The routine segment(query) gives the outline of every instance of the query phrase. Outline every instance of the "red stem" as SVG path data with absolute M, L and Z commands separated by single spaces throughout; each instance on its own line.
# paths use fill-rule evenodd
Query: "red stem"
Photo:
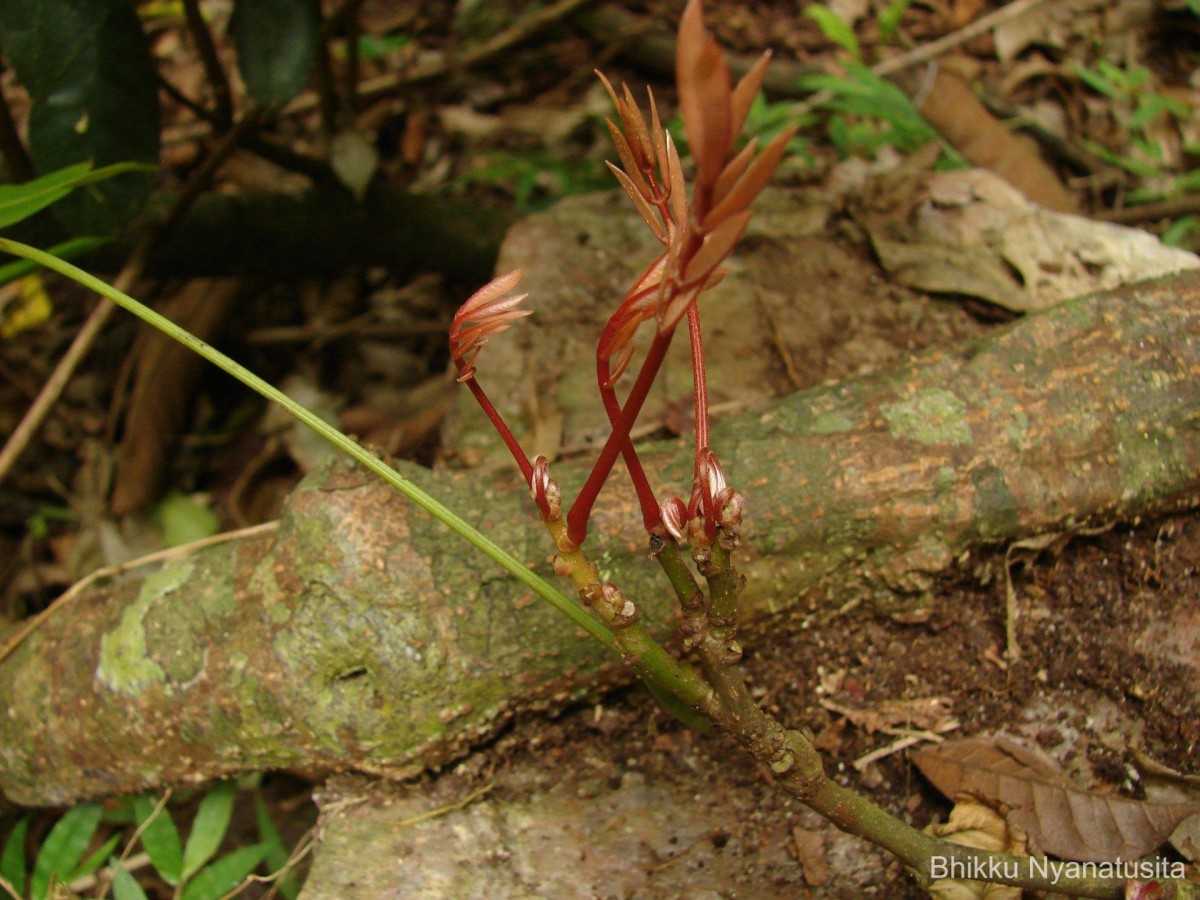
M 658 502 L 645 474 L 644 470 L 631 439 L 627 437 L 621 450 L 629 475 L 639 499 L 645 529 L 650 532 L 662 522 Z M 615 390 L 611 388 L 601 388 L 601 396 L 612 427 L 617 428 L 622 412 Z M 598 375 L 600 384 L 605 384 L 611 373 L 607 361 L 598 362 Z
M 631 429 L 641 411 L 650 389 L 663 363 L 673 335 L 673 331 L 665 335 L 656 334 L 637 377 L 610 435 L 580 492 L 567 515 L 568 537 L 577 544 L 581 544 L 586 537 L 591 510 L 599 493 L 612 469 L 617 457 L 628 443 Z
M 473 376 L 466 383 L 484 413 L 507 447 L 521 471 L 526 483 L 530 483 L 533 475 L 533 466 L 501 416 Z
M 709 415 L 702 335 L 697 304 L 693 302 L 687 313 L 693 375 L 695 414 L 695 463 L 694 474 L 698 474 L 699 459 L 701 451 L 709 446 Z

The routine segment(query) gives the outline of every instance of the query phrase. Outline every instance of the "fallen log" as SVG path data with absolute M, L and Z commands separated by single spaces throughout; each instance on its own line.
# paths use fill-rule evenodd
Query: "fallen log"
M 138 570 L 82 591 L 0 663 L 0 787 L 15 803 L 49 805 L 256 769 L 301 765 L 396 775 L 453 759 L 524 709 L 568 701 L 617 669 L 600 648 L 390 490 L 343 464 L 310 476 L 291 496 L 286 514 L 273 532 L 208 548 L 152 571 Z M 918 616 L 935 576 L 980 545 L 1193 506 L 1200 486 L 1200 274 L 1190 273 L 1069 302 L 967 344 L 945 348 L 873 376 L 797 394 L 769 409 L 723 422 L 712 438 L 733 481 L 749 497 L 746 562 L 748 604 L 761 615 L 867 597 L 892 614 Z M 403 472 L 543 571 L 548 549 L 522 486 L 507 473 L 438 475 L 404 465 Z M 614 491 L 596 515 L 592 552 L 655 622 L 670 618 L 666 594 L 644 552 L 632 497 Z M 691 449 L 669 442 L 645 453 L 653 481 L 686 484 Z M 554 472 L 568 492 L 582 473 L 563 463 Z

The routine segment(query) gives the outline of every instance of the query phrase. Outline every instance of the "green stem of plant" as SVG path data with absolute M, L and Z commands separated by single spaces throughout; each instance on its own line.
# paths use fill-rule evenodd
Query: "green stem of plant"
M 786 746 L 794 761 L 788 772 L 775 772 L 787 790 L 842 830 L 864 838 L 892 853 L 907 865 L 925 887 L 930 884 L 933 860 L 940 859 L 955 866 L 954 871 L 996 873 L 995 882 L 1077 896 L 1117 899 L 1124 896 L 1124 879 L 1081 876 L 1074 874 L 1069 864 L 977 849 L 933 837 L 896 818 L 864 797 L 826 777 L 819 755 L 805 736 L 799 732 L 789 730 L 786 734 Z M 1183 883 L 1169 881 L 1172 886 L 1186 889 Z
M 295 418 L 441 522 L 562 613 L 592 637 L 611 649 L 617 649 L 611 630 L 435 498 L 401 475 L 383 461 L 235 361 L 133 298 L 73 265 L 35 248 L 0 237 L 0 251 L 28 260 L 60 274 L 99 294 L 200 355 L 268 400 L 281 406 Z
M 697 580 L 684 562 L 677 542 L 669 535 L 662 533 L 663 529 L 657 533 L 657 542 L 652 535 L 651 542 L 651 555 L 655 557 L 666 575 L 681 606 L 686 611 L 703 607 L 705 599 Z
M 627 623 L 613 626 L 613 640 L 626 662 L 633 667 L 641 679 L 670 712 L 692 728 L 704 731 L 712 710 L 712 691 L 696 671 L 689 665 L 674 658 L 646 629 L 640 621 L 636 619 Z M 556 572 L 569 579 L 582 597 L 600 593 L 603 587 L 596 567 L 570 539 L 566 523 L 560 518 L 545 523 L 558 552 L 555 559 Z
M 737 571 L 733 562 L 731 550 L 725 542 L 736 543 L 736 536 L 731 537 L 726 529 L 722 529 L 711 548 L 710 569 L 705 574 L 712 603 L 712 616 L 729 619 L 735 616 L 738 608 L 739 580 Z

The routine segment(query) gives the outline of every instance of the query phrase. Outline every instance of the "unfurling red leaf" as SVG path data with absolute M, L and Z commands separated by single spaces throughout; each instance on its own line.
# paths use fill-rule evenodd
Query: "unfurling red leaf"
M 474 293 L 457 311 L 450 329 L 450 350 L 452 359 L 460 372 L 459 381 L 466 381 L 474 376 L 473 362 L 489 337 L 507 330 L 512 320 L 528 315 L 532 311 L 514 309 L 528 294 L 505 297 L 506 293 L 516 286 L 522 274 L 519 269 L 498 277 Z
M 705 280 L 728 256 L 739 241 L 749 222 L 752 214 L 748 211 L 743 211 L 724 220 L 706 235 L 700 248 L 689 262 L 681 280 L 682 286 L 687 287 Z
M 758 138 L 753 138 L 747 144 L 725 167 L 714 186 L 712 201 L 714 205 L 719 204 L 729 192 L 746 170 L 753 158 L 758 146 Z
M 633 202 L 639 214 L 658 239 L 665 243 L 667 239 L 666 233 L 654 210 L 634 183 L 626 173 L 611 163 L 606 163 L 622 187 Z
M 731 96 L 731 119 L 730 128 L 733 135 L 739 134 L 752 104 L 760 89 L 767 66 L 771 58 L 771 50 L 766 50 L 740 80 L 734 89 Z
M 652 196 L 641 171 L 641 162 L 635 155 L 629 143 L 621 132 L 611 120 L 606 119 L 606 124 L 625 173 L 636 189 L 637 193 L 647 200 Z M 609 163 L 610 168 L 615 168 Z
M 681 20 L 678 44 L 676 72 L 680 106 L 688 138 L 697 167 L 697 176 L 701 185 L 713 185 L 724 166 L 732 141 L 730 110 L 731 87 L 728 67 L 720 48 L 704 26 L 700 0 L 690 0 Z
M 687 222 L 688 210 L 686 187 L 683 177 L 682 164 L 676 147 L 668 132 L 666 136 L 666 151 L 669 165 L 669 169 L 665 176 L 669 186 L 669 198 L 672 220 L 681 226 Z
M 971 739 L 945 743 L 913 754 L 913 761 L 927 778 L 948 798 L 968 793 L 994 805 L 1009 807 L 1008 821 L 1028 833 L 1040 850 L 1063 859 L 1082 861 L 1111 861 L 1117 859 L 1138 859 L 1164 842 L 1181 820 L 1200 811 L 1200 803 L 1154 803 L 1082 790 L 1063 774 L 1055 762 L 1004 735 L 991 739 Z
M 776 136 L 750 165 L 727 195 L 722 198 L 705 218 L 705 230 L 746 209 L 768 183 L 787 149 L 787 145 L 796 132 L 794 126 L 786 129 Z
M 635 146 L 640 157 L 647 161 L 652 160 L 653 148 L 645 120 L 627 84 L 622 84 L 625 108 L 628 112 L 628 118 L 626 122 L 626 130 L 631 144 Z

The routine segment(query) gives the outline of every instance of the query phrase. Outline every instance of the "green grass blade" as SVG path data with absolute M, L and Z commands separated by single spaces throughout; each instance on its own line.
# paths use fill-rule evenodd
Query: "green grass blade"
M 856 61 L 862 58 L 861 48 L 853 29 L 830 9 L 818 4 L 812 4 L 804 9 L 804 15 L 815 21 L 825 37 L 849 52 Z
M 67 259 L 88 252 L 106 243 L 111 239 L 94 237 L 79 237 L 58 244 L 51 248 L 48 252 L 60 258 Z M 0 287 L 39 269 L 35 263 L 25 260 L 15 262 L 0 266 Z
M 182 879 L 187 880 L 204 866 L 218 850 L 224 838 L 230 822 L 237 788 L 233 780 L 217 783 L 205 796 L 199 806 L 183 851 Z
M 160 876 L 172 887 L 180 882 L 183 864 L 183 851 L 177 827 L 164 804 L 155 816 L 156 801 L 149 795 L 139 795 L 135 800 L 135 810 L 140 825 L 144 825 L 140 838 L 142 845 Z
M 439 501 L 346 436 L 235 361 L 129 296 L 73 265 L 27 245 L 0 237 L 0 251 L 36 262 L 98 293 L 198 354 L 267 399 L 285 408 L 290 414 L 441 522 L 565 615 L 592 637 L 611 649 L 615 649 L 611 631 L 601 622 Z
M 58 821 L 48 834 L 37 856 L 30 884 L 30 895 L 36 900 L 44 900 L 52 878 L 65 882 L 78 865 L 100 822 L 102 811 L 100 803 L 85 803 L 68 810 Z
M 183 891 L 181 900 L 217 900 L 238 886 L 245 877 L 253 871 L 266 856 L 267 848 L 263 843 L 236 849 L 200 871 L 192 881 L 187 884 Z

